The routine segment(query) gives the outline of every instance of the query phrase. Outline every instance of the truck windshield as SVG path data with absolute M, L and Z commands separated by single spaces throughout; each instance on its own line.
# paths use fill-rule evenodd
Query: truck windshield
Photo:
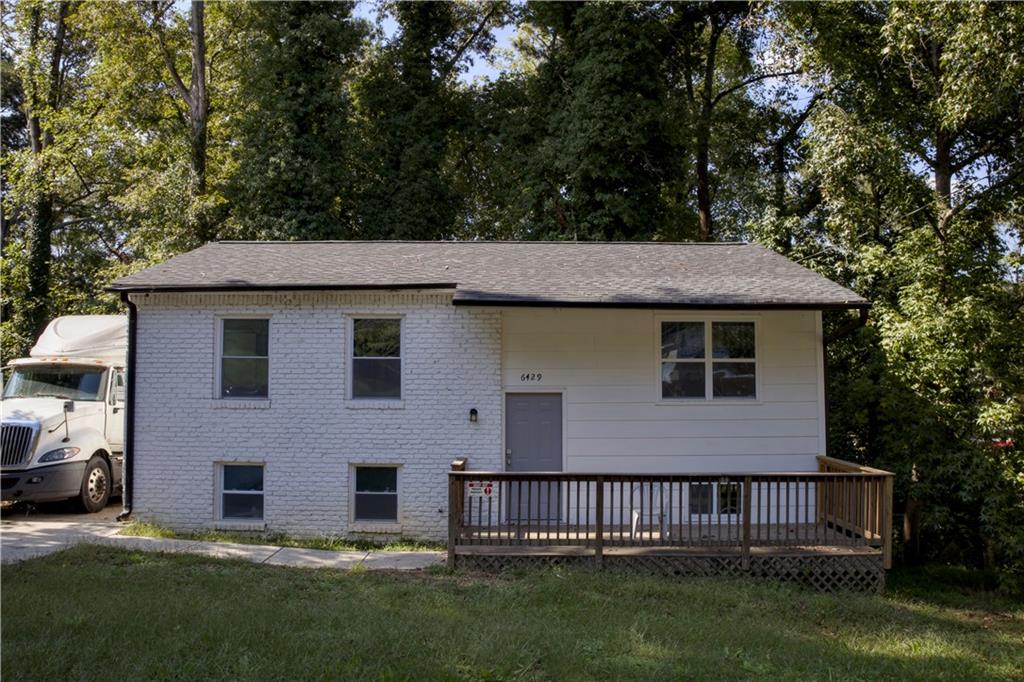
M 102 400 L 103 378 L 106 368 L 99 367 L 63 366 L 19 366 L 12 368 L 11 375 L 3 390 L 3 398 L 53 397 L 76 400 Z

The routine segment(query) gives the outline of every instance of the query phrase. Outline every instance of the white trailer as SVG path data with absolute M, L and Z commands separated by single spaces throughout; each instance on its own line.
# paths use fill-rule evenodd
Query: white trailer
M 97 512 L 105 507 L 110 496 L 121 490 L 124 452 L 127 334 L 127 317 L 118 315 L 80 315 L 55 318 L 47 327 L 27 357 L 11 361 L 5 368 L 5 383 L 0 404 L 0 484 L 3 501 L 39 502 L 76 499 L 84 512 Z

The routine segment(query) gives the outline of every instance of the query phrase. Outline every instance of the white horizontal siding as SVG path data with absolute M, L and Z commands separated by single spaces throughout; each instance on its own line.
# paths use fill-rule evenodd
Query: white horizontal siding
M 565 468 L 570 471 L 685 472 L 791 471 L 816 469 L 815 456 L 824 450 L 819 313 L 811 311 L 768 311 L 752 314 L 726 312 L 676 316 L 687 319 L 754 319 L 758 322 L 757 357 L 759 392 L 757 400 L 707 401 L 668 403 L 659 400 L 660 383 L 657 350 L 658 319 L 675 316 L 653 311 L 512 309 L 503 311 L 502 348 L 502 380 L 505 391 L 559 390 L 565 393 Z

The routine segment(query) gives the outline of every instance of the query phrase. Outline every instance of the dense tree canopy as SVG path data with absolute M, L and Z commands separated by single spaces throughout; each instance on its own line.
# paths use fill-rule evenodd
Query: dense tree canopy
M 874 303 L 867 326 L 829 345 L 830 446 L 833 454 L 894 469 L 905 559 L 927 557 L 1001 568 L 1006 585 L 1024 584 L 1024 269 L 1021 257 L 1024 184 L 1024 6 L 1010 3 L 533 2 L 214 3 L 21 0 L 3 5 L 2 84 L 2 357 L 23 353 L 46 319 L 58 314 L 118 309 L 103 288 L 111 279 L 213 239 L 755 239 L 861 292 Z M 848 321 L 839 313 L 825 316 L 828 330 Z

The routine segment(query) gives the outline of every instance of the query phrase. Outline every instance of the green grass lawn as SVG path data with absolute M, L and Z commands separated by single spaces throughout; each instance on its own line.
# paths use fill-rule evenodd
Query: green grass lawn
M 195 557 L 80 546 L 55 555 L 2 568 L 2 667 L 4 679 L 273 679 L 341 678 L 367 680 L 629 679 L 714 680 L 751 679 L 1024 679 L 1024 606 L 963 585 L 951 585 L 926 572 L 896 575 L 888 595 L 819 595 L 778 585 L 719 580 L 679 580 L 553 571 L 489 576 L 437 572 L 409 574 L 293 569 Z

